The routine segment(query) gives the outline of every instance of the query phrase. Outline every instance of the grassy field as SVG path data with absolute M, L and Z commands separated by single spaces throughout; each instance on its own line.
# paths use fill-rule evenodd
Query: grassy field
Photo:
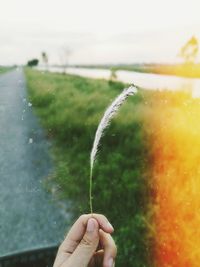
M 192 98 L 190 92 L 148 91 L 140 91 L 134 96 L 130 97 L 111 124 L 102 141 L 94 172 L 94 210 L 104 214 L 110 219 L 115 228 L 114 236 L 118 247 L 118 256 L 116 266 L 137 267 L 148 267 L 185 266 L 198 267 L 200 257 L 199 232 L 198 227 L 200 220 L 200 196 L 199 192 L 200 170 L 199 164 L 200 152 L 199 148 L 200 144 L 199 136 L 200 126 L 199 120 L 200 110 L 200 100 Z M 89 212 L 88 190 L 89 180 L 89 156 L 98 123 L 106 107 L 120 91 L 124 88 L 125 84 L 108 81 L 83 78 L 77 76 L 45 73 L 27 69 L 26 74 L 30 100 L 46 131 L 47 136 L 52 139 L 55 170 L 49 181 L 56 183 L 60 197 L 72 203 L 72 209 L 75 217 L 84 212 Z
M 121 109 L 120 114 L 112 123 L 103 139 L 94 172 L 94 212 L 104 213 L 110 219 L 116 230 L 114 234 L 119 250 L 117 266 L 132 266 L 133 262 L 137 266 L 150 266 L 152 236 L 148 230 L 147 224 L 153 214 L 148 213 L 150 202 L 150 190 L 148 186 L 148 182 L 150 175 L 148 149 L 143 126 L 143 118 L 140 111 L 145 101 L 144 93 L 142 92 L 131 98 Z M 74 217 L 83 212 L 89 213 L 88 191 L 89 179 L 89 156 L 95 132 L 99 121 L 106 107 L 115 96 L 124 88 L 124 84 L 84 78 L 76 76 L 45 73 L 43 74 L 37 71 L 26 69 L 26 74 L 30 100 L 45 129 L 48 136 L 53 142 L 53 152 L 56 169 L 51 178 L 57 183 L 60 190 L 60 196 L 73 202 Z
M 0 66 L 0 74 L 4 73 L 12 69 L 12 67 L 6 67 Z

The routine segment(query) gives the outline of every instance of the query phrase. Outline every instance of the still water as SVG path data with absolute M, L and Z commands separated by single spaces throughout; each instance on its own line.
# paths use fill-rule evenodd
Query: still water
M 120 70 L 116 72 L 117 80 L 127 83 L 134 84 L 138 86 L 146 89 L 161 90 L 185 90 L 190 91 L 193 97 L 200 97 L 200 79 L 188 78 L 180 77 L 169 75 L 163 75 L 147 73 L 142 73 L 131 71 L 126 71 Z M 111 74 L 110 70 L 106 69 L 81 68 L 80 68 L 68 67 L 66 73 L 79 75 L 84 77 L 109 79 Z M 50 67 L 47 69 L 51 72 L 63 72 L 63 69 L 58 67 Z M 44 70 L 46 69 L 42 66 L 37 69 Z

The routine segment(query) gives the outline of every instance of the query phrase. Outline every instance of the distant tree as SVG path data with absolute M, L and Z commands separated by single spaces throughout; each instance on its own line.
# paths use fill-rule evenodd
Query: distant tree
M 27 66 L 32 67 L 37 66 L 39 64 L 39 60 L 37 59 L 31 59 L 33 60 L 29 60 L 27 63 Z
M 66 70 L 69 64 L 69 59 L 72 52 L 70 48 L 67 46 L 63 46 L 60 54 L 60 60 L 63 70 L 64 75 L 66 72 Z
M 193 37 L 189 39 L 183 47 L 182 47 L 179 55 L 184 59 L 185 63 L 194 63 L 198 55 L 199 49 L 198 39 L 194 36 Z
M 48 68 L 48 57 L 47 53 L 43 51 L 41 54 L 42 60 L 44 63 L 46 67 L 47 70 Z

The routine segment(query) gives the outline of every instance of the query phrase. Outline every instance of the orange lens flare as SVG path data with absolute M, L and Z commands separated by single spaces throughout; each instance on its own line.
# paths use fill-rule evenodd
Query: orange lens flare
M 156 243 L 155 253 L 156 267 L 199 267 L 200 259 L 200 101 L 193 99 L 188 95 L 183 93 L 170 93 L 162 92 L 158 100 L 153 103 L 153 115 L 151 119 L 153 122 L 153 156 L 154 160 L 153 167 L 153 179 L 155 190 L 155 207 Z

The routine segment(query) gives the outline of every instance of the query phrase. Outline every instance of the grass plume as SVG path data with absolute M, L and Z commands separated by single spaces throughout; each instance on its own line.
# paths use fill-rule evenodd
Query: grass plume
M 98 126 L 97 131 L 96 131 L 94 140 L 93 145 L 90 156 L 90 175 L 89 192 L 89 196 L 90 212 L 93 213 L 92 196 L 92 187 L 93 169 L 100 142 L 105 130 L 109 125 L 111 121 L 111 120 L 117 113 L 120 107 L 127 98 L 128 96 L 132 95 L 137 92 L 137 88 L 135 86 L 131 86 L 128 88 L 124 89 L 120 95 L 118 95 L 108 108 L 106 110 Z

